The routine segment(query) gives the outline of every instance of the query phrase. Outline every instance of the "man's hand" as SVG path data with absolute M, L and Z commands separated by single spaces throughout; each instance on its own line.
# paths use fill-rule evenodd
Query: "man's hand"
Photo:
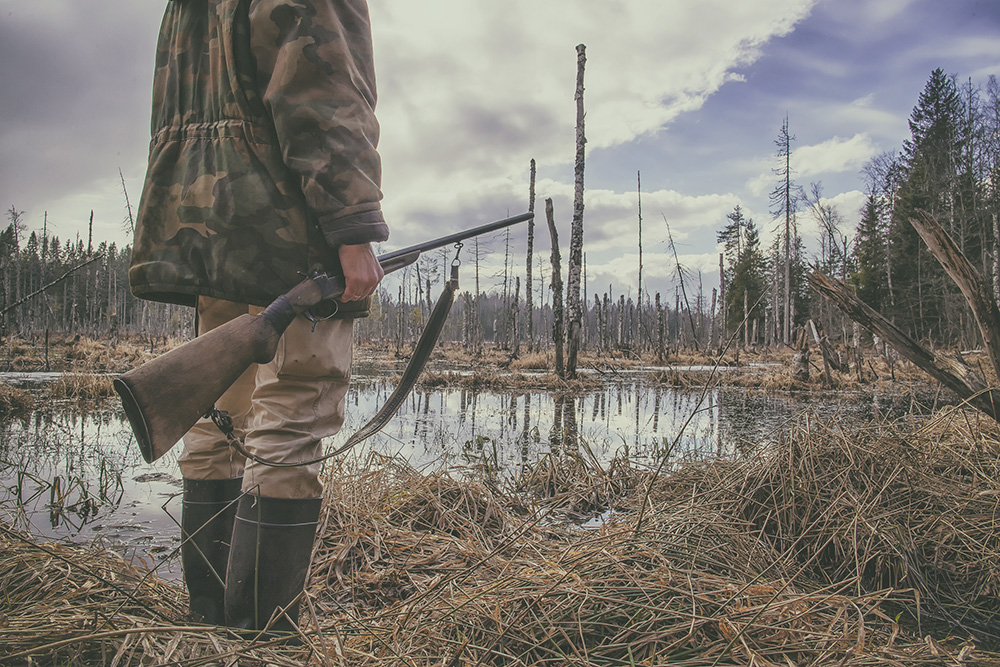
M 339 300 L 344 302 L 361 300 L 372 295 L 384 274 L 382 269 L 373 251 L 370 243 L 356 245 L 341 245 L 338 251 L 345 282 L 345 290 Z

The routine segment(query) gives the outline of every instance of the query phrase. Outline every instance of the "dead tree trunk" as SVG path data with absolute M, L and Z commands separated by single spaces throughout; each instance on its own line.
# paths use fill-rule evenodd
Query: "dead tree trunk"
M 820 293 L 828 298 L 849 317 L 890 345 L 902 356 L 932 376 L 970 404 L 1000 422 L 1000 390 L 989 388 L 977 373 L 957 360 L 945 357 L 926 349 L 891 322 L 862 301 L 841 282 L 814 271 L 806 276 L 810 285 Z
M 994 212 L 992 216 L 993 234 L 993 287 L 995 299 L 1000 301 L 1000 217 Z
M 545 202 L 545 213 L 551 241 L 551 264 L 552 272 L 551 283 L 553 294 L 552 308 L 553 316 L 553 338 L 555 349 L 555 368 L 557 376 L 561 378 L 565 376 L 563 349 L 564 336 L 563 331 L 563 298 L 562 294 L 563 284 L 561 273 L 561 255 L 559 249 L 558 235 L 554 221 L 553 203 L 551 198 L 547 198 Z
M 581 44 L 576 47 L 577 53 L 577 78 L 575 99 L 577 112 L 574 203 L 567 273 L 567 295 L 569 314 L 567 334 L 567 355 L 566 376 L 575 379 L 581 335 L 582 313 L 580 280 L 582 265 L 584 194 L 584 165 L 585 159 L 584 106 L 583 95 L 584 91 L 585 45 Z
M 657 360 L 662 363 L 666 361 L 667 356 L 666 351 L 667 347 L 666 342 L 666 321 L 667 315 L 661 303 L 660 293 L 656 291 L 655 298 L 655 307 L 657 319 Z
M 534 229 L 534 218 L 528 220 L 527 238 L 525 295 L 526 301 L 525 305 L 527 334 L 526 339 L 529 353 L 534 350 L 534 340 L 532 282 L 532 272 Z M 533 158 L 530 163 L 529 204 L 528 211 L 534 213 L 535 208 L 535 192 L 536 164 Z
M 951 238 L 929 213 L 920 212 L 917 218 L 911 218 L 910 222 L 924 241 L 930 251 L 959 288 L 969 305 L 977 324 L 987 353 L 995 373 L 1000 377 L 1000 310 L 993 295 L 992 285 L 968 260 Z
M 828 344 L 825 335 L 821 334 L 822 326 L 816 324 L 815 320 L 810 319 L 809 324 L 814 340 L 819 347 L 823 358 L 824 368 L 824 381 L 827 386 L 832 386 L 832 378 L 830 370 L 832 363 L 832 355 L 830 350 L 828 350 Z
M 682 268 L 679 261 L 668 222 L 665 215 L 663 215 L 664 222 L 667 228 L 668 238 L 668 247 L 672 250 L 681 293 L 683 297 L 690 325 L 693 342 L 695 350 L 699 351 L 698 333 L 694 319 L 694 315 L 687 297 Z M 683 336 L 683 323 L 679 321 L 679 333 Z M 680 313 L 679 305 L 678 307 L 678 313 Z
M 634 333 L 637 343 L 640 339 L 641 331 L 643 296 L 643 286 L 642 282 L 643 264 L 642 227 L 641 188 L 641 172 L 637 171 L 637 192 L 638 204 L 637 208 L 638 226 L 638 279 L 637 286 L 639 315 L 637 319 L 637 325 Z
M 717 289 L 713 288 L 712 293 L 711 308 L 709 312 L 710 319 L 709 326 L 707 349 L 712 350 L 715 344 L 717 318 L 716 312 L 718 293 Z
M 798 382 L 808 383 L 809 379 L 810 353 L 808 345 L 808 337 L 805 328 L 800 328 L 795 343 L 795 352 L 792 363 L 792 367 L 793 379 Z
M 520 305 L 520 278 L 518 275 L 515 279 L 515 291 L 513 300 L 510 310 L 511 323 L 510 330 L 510 349 L 511 351 L 510 358 L 515 359 L 519 357 L 520 353 L 520 343 L 518 316 Z

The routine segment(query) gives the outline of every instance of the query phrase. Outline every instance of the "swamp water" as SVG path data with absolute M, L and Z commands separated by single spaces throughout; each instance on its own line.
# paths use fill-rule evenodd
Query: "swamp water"
M 845 427 L 908 411 L 910 406 L 887 405 L 855 395 L 791 396 L 717 387 L 709 392 L 676 389 L 646 382 L 641 372 L 621 376 L 598 389 L 562 401 L 543 390 L 514 394 L 451 388 L 414 391 L 383 431 L 344 456 L 364 457 L 373 452 L 401 457 L 421 471 L 448 469 L 456 475 L 490 475 L 508 479 L 557 447 L 575 446 L 602 465 L 622 455 L 634 465 L 657 466 L 666 454 L 673 461 L 736 455 L 745 447 L 768 441 L 806 411 L 822 420 L 835 420 Z M 43 404 L 28 417 L 0 422 L 0 519 L 40 537 L 80 543 L 95 541 L 156 568 L 158 576 L 170 579 L 181 575 L 178 555 L 181 481 L 175 461 L 180 445 L 152 465 L 144 463 L 117 400 L 101 408 L 83 412 L 76 405 Z M 328 443 L 335 447 L 374 414 L 395 387 L 378 377 L 355 376 L 348 398 L 348 417 L 343 432 Z

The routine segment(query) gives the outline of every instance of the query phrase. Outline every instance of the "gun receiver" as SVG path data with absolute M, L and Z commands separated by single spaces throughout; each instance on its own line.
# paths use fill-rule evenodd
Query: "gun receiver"
M 116 378 L 114 383 L 145 461 L 152 462 L 171 449 L 198 420 L 207 414 L 226 390 L 254 363 L 267 363 L 274 357 L 279 338 L 294 318 L 325 300 L 338 298 L 344 291 L 344 277 L 319 273 L 304 280 L 273 302 L 259 315 L 244 314 Z M 423 252 L 447 246 L 531 219 L 533 213 L 524 213 L 379 256 L 378 260 L 386 275 L 414 263 Z

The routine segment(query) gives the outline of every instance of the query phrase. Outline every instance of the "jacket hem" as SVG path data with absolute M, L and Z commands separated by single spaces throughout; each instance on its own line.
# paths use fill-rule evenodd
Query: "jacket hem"
M 267 307 L 274 299 L 268 301 L 240 299 L 236 299 L 230 294 L 204 287 L 190 287 L 149 284 L 150 285 L 131 285 L 131 293 L 137 298 L 149 301 L 192 307 L 196 307 L 198 297 L 202 296 L 263 307 Z M 371 310 L 371 297 L 366 299 L 344 303 L 337 301 L 323 302 L 314 309 L 318 317 L 325 319 L 355 319 L 369 317 Z

